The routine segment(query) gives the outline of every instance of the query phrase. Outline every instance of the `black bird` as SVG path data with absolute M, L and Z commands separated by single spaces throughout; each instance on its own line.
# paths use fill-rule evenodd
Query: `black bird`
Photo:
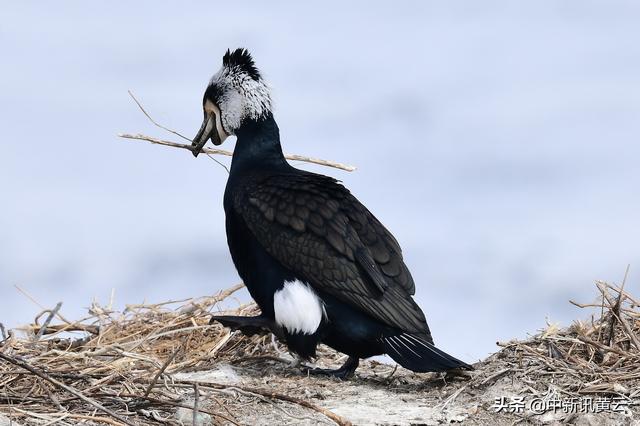
M 404 367 L 418 372 L 437 371 L 471 367 L 435 347 L 424 314 L 413 299 L 415 284 L 403 260 L 401 249 L 396 239 L 348 190 L 333 178 L 293 168 L 285 159 L 281 147 L 278 128 L 272 112 L 270 92 L 247 49 L 237 49 L 224 55 L 222 68 L 212 77 L 203 97 L 204 122 L 193 142 L 193 153 L 196 157 L 208 139 L 218 146 L 230 135 L 235 135 L 237 140 L 224 197 L 227 240 L 235 267 L 262 313 L 255 317 L 216 316 L 211 319 L 248 334 L 269 330 L 285 341 L 290 350 L 305 359 L 314 356 L 320 342 L 350 356 L 344 366 L 336 370 L 311 369 L 310 373 L 321 373 L 341 377 L 352 376 L 361 359 L 386 353 Z

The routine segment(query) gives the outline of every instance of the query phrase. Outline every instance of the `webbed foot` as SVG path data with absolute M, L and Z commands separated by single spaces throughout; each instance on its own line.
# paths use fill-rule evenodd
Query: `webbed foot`
M 359 364 L 359 358 L 355 357 L 349 357 L 343 366 L 337 369 L 327 369 L 319 368 L 303 367 L 304 372 L 310 375 L 321 375 L 325 376 L 334 377 L 343 380 L 347 379 L 353 376 L 354 373 Z

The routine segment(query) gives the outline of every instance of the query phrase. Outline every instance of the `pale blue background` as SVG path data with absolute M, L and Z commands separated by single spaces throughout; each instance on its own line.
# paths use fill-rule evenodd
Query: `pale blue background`
M 398 237 L 417 283 L 419 301 L 427 313 L 437 344 L 469 361 L 495 350 L 494 341 L 522 336 L 543 326 L 546 319 L 564 322 L 587 315 L 568 304 L 567 299 L 593 300 L 595 278 L 620 282 L 627 262 L 632 264 L 629 290 L 640 291 L 640 196 L 640 3 L 629 1 L 572 1 L 480 2 L 470 1 L 353 3 L 323 1 L 316 4 L 257 2 L 234 7 L 235 2 L 172 3 L 166 2 L 2 2 L 0 8 L 0 321 L 12 326 L 29 321 L 39 309 L 12 287 L 20 284 L 48 307 L 64 300 L 63 314 L 77 318 L 93 297 L 105 304 L 113 287 L 117 305 L 211 294 L 238 281 L 224 239 L 222 200 L 226 172 L 205 157 L 195 159 L 187 152 L 117 139 L 115 134 L 124 131 L 171 137 L 152 127 L 129 99 L 126 90 L 133 89 L 158 121 L 192 136 L 200 125 L 202 91 L 228 47 L 247 46 L 273 88 L 284 150 L 357 164 L 360 170 L 352 174 L 324 168 L 312 168 L 341 179 Z

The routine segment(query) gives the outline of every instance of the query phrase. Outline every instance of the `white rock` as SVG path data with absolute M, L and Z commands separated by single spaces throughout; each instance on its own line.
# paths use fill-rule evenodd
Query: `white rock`
M 1 414 L 0 415 L 0 426 L 21 426 L 21 424 L 16 421 L 17 420 L 11 419 Z
M 213 370 L 181 373 L 175 373 L 174 378 L 181 380 L 185 380 L 205 382 L 212 382 L 226 384 L 236 384 L 242 381 L 233 367 L 227 364 L 222 364 Z

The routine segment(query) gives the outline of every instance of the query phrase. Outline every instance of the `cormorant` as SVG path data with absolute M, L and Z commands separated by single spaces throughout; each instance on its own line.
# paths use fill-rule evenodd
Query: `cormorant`
M 230 135 L 235 135 L 237 140 L 224 196 L 228 245 L 236 269 L 262 313 L 257 317 L 215 316 L 211 320 L 248 334 L 268 330 L 284 340 L 291 351 L 306 359 L 315 355 L 317 344 L 323 343 L 350 357 L 338 370 L 311 369 L 310 373 L 322 373 L 344 378 L 353 374 L 361 359 L 386 353 L 402 366 L 417 372 L 438 371 L 472 367 L 435 347 L 424 314 L 413 299 L 415 287 L 411 274 L 403 261 L 401 249 L 396 239 L 346 188 L 333 178 L 293 168 L 286 160 L 281 149 L 279 130 L 273 115 L 270 91 L 246 48 L 224 54 L 222 68 L 211 78 L 203 98 L 204 121 L 192 144 L 193 153 L 196 157 L 208 139 L 218 146 Z

